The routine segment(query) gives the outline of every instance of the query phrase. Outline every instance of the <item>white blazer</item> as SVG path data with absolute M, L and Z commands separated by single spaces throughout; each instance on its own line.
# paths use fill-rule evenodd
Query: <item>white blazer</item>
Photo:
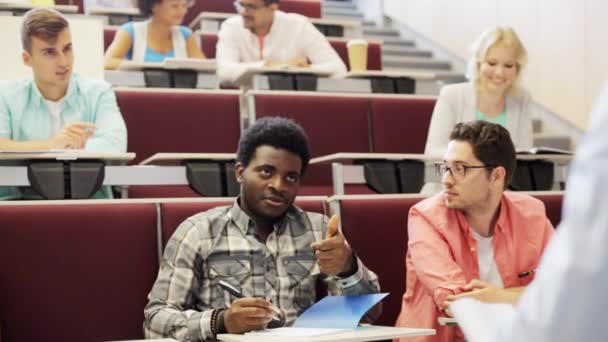
M 439 157 L 443 157 L 449 142 L 449 136 L 455 125 L 460 122 L 472 121 L 476 119 L 477 104 L 475 83 L 467 82 L 457 84 L 447 85 L 442 88 L 433 111 L 425 149 L 425 154 Z M 507 94 L 505 107 L 506 113 L 506 128 L 509 132 L 516 149 L 530 149 L 533 145 L 532 108 L 531 96 L 523 90 L 516 96 Z

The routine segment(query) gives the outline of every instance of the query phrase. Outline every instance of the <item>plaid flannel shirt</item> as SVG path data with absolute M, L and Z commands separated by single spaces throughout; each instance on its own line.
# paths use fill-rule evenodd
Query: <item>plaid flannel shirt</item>
M 147 338 L 171 337 L 183 341 L 215 340 L 209 324 L 213 309 L 226 308 L 234 298 L 218 286 L 218 280 L 225 280 L 241 290 L 246 297 L 266 298 L 284 312 L 286 325 L 291 325 L 299 314 L 316 302 L 316 282 L 318 278 L 326 282 L 330 295 L 353 295 L 379 292 L 378 278 L 357 259 L 357 273 L 345 278 L 321 274 L 311 244 L 325 237 L 328 219 L 325 215 L 304 211 L 294 206 L 289 209 L 283 219 L 276 223 L 265 244 L 254 237 L 254 221 L 239 207 L 238 200 L 231 206 L 218 207 L 190 217 L 180 225 L 166 246 L 157 279 L 148 297 L 149 302 L 145 309 L 144 331 Z

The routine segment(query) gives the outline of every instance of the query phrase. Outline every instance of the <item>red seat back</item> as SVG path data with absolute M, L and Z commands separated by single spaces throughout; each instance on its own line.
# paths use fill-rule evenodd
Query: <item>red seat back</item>
M 374 199 L 340 199 L 340 205 L 341 221 L 344 234 L 354 251 L 367 267 L 378 275 L 382 292 L 390 293 L 388 297 L 383 300 L 383 311 L 381 317 L 373 324 L 390 326 L 394 325 L 401 308 L 401 299 L 405 289 L 405 257 L 407 250 L 407 216 L 410 208 L 422 199 L 422 196 L 412 198 Z
M 202 12 L 214 12 L 237 13 L 232 0 L 201 0 L 195 1 L 194 5 L 189 9 L 183 21 L 183 25 L 188 25 Z M 320 18 L 322 13 L 321 4 L 320 0 L 281 0 L 279 7 L 281 11 L 288 12 L 298 13 L 311 18 Z
M 562 215 L 563 193 L 556 193 L 554 194 L 538 194 L 533 196 L 541 200 L 545 204 L 546 214 L 549 219 L 554 227 L 556 229 L 561 221 Z
M 369 152 L 369 126 L 368 122 L 369 100 L 365 98 L 336 96 L 312 96 L 308 94 L 287 94 L 276 92 L 275 93 L 255 94 L 255 107 L 256 117 L 279 116 L 290 118 L 299 123 L 308 135 L 312 157 L 341 152 Z M 333 193 L 331 173 L 331 164 L 310 165 L 303 180 L 303 190 L 306 195 L 327 195 Z M 306 187 L 310 185 L 322 193 L 316 193 Z
M 112 42 L 118 30 L 114 27 L 104 27 L 103 37 L 104 45 L 104 52 L 108 49 Z
M 153 204 L 121 204 L 4 205 L 0 207 L 0 304 L 0 321 L 3 341 L 53 341 L 74 342 L 142 339 L 143 310 L 147 302 L 146 298 L 155 279 L 158 269 L 156 226 L 156 210 Z
M 427 98 L 413 98 L 401 96 L 385 98 L 376 97 L 371 99 L 371 118 L 373 151 L 379 153 L 424 153 L 424 150 L 431 118 L 435 102 L 435 99 Z
M 123 89 L 116 92 L 117 100 L 128 130 L 128 151 L 137 153 L 136 163 L 158 152 L 211 153 L 232 153 L 236 151 L 240 133 L 240 124 L 239 97 L 237 92 L 231 91 L 205 91 L 155 90 L 151 89 L 141 90 L 131 90 Z

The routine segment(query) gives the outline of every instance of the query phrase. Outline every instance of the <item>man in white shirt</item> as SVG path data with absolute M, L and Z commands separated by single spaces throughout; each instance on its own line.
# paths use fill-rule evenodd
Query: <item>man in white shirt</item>
M 605 294 L 608 283 L 608 214 L 606 207 L 608 200 L 608 141 L 605 136 L 608 129 L 608 89 L 606 89 L 592 116 L 587 135 L 578 148 L 576 157 L 572 165 L 565 199 L 563 219 L 554 238 L 548 246 L 539 266 L 535 279 L 528 287 L 515 307 L 509 305 L 483 304 L 472 299 L 464 299 L 454 302 L 450 307 L 470 342 L 491 341 L 528 341 L 541 342 L 556 341 L 608 341 L 608 330 L 605 326 L 606 320 L 605 311 L 608 306 L 608 298 Z
M 293 13 L 285 13 L 279 10 L 279 0 L 236 0 L 235 5 L 240 15 L 226 19 L 220 29 L 216 55 L 218 76 L 221 82 L 233 83 L 247 67 L 278 66 L 309 67 L 316 70 L 329 72 L 335 75 L 346 73 L 346 66 L 321 32 L 304 16 Z

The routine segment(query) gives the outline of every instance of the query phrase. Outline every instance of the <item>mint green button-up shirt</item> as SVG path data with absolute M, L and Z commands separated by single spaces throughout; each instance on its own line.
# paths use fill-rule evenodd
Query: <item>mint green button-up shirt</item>
M 95 134 L 86 142 L 85 150 L 93 152 L 126 152 L 127 142 L 127 133 L 125 124 L 117 104 L 115 95 L 110 85 L 105 81 L 83 78 L 74 74 L 70 81 L 66 95 L 63 100 L 62 116 L 65 124 L 78 121 L 96 124 Z M 51 115 L 44 99 L 32 78 L 20 80 L 0 82 L 0 137 L 18 141 L 41 140 L 49 139 L 52 135 Z M 18 189 L 4 187 L 0 187 L 0 198 L 21 198 Z M 99 193 L 94 197 L 100 197 Z

